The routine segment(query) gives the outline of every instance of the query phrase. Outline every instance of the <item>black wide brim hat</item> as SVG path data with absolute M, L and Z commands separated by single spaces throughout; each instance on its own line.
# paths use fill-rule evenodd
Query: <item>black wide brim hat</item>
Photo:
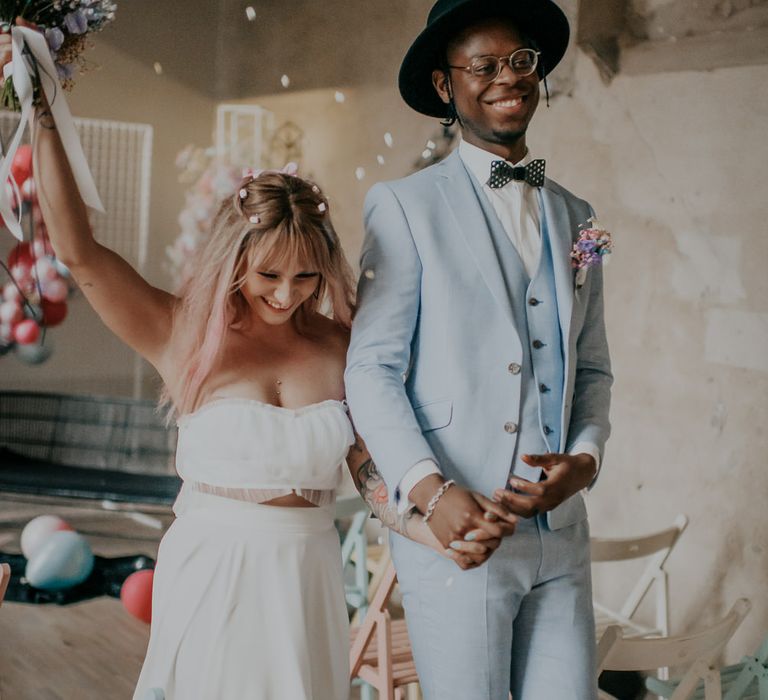
M 544 78 L 559 63 L 566 51 L 570 34 L 569 24 L 563 11 L 551 0 L 438 0 L 430 12 L 426 27 L 411 45 L 402 63 L 399 75 L 399 88 L 404 101 L 416 111 L 429 116 L 444 118 L 448 115 L 447 105 L 442 102 L 432 83 L 432 72 L 444 64 L 444 53 L 447 42 L 459 32 L 476 21 L 493 17 L 508 18 L 520 32 L 535 41 L 541 53 L 538 71 L 540 78 Z

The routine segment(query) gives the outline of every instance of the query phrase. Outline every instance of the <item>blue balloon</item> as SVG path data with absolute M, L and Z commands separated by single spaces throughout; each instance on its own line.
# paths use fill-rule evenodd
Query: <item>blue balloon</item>
M 94 564 L 94 556 L 85 538 L 73 531 L 59 531 L 51 534 L 27 563 L 25 575 L 30 585 L 41 589 L 54 591 L 69 588 L 85 581 L 92 572 Z

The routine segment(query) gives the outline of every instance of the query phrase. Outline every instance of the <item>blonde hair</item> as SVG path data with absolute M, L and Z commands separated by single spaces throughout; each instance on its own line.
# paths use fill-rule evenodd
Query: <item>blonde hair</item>
M 237 192 L 223 201 L 213 221 L 211 237 L 197 250 L 190 277 L 180 291 L 180 301 L 174 314 L 171 345 L 183 370 L 178 386 L 180 393 L 174 402 L 166 386 L 163 392 L 160 406 L 170 406 L 169 415 L 188 413 L 196 408 L 201 398 L 201 389 L 220 357 L 227 331 L 233 324 L 243 319 L 248 309 L 247 303 L 240 291 L 254 262 L 274 267 L 287 260 L 302 260 L 320 273 L 317 291 L 305 301 L 292 318 L 299 332 L 305 333 L 313 314 L 324 312 L 346 328 L 350 328 L 353 309 L 353 276 L 330 219 L 327 202 L 317 185 L 291 174 L 269 171 L 243 180 Z

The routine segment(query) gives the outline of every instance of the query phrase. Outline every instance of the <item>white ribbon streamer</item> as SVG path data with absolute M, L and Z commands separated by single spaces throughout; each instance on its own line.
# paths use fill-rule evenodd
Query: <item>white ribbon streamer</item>
M 21 107 L 21 117 L 17 128 L 0 163 L 0 212 L 9 230 L 20 241 L 24 240 L 19 217 L 13 213 L 12 204 L 6 183 L 10 175 L 12 162 L 17 150 L 32 109 L 34 65 L 30 57 L 24 55 L 25 45 L 36 61 L 42 89 L 46 97 L 79 191 L 84 203 L 97 211 L 105 212 L 77 134 L 73 120 L 58 80 L 58 75 L 45 38 L 40 32 L 25 27 L 13 26 L 12 31 L 12 62 L 3 67 L 6 80 L 11 74 Z

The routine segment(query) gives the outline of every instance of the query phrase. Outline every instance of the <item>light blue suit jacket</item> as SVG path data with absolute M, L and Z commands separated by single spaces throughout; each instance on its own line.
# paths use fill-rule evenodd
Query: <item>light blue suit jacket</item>
M 361 257 L 361 275 L 345 380 L 351 415 L 394 499 L 394 488 L 410 468 L 423 459 L 434 459 L 448 478 L 487 495 L 507 483 L 517 438 L 505 430 L 506 422 L 515 422 L 520 411 L 520 382 L 510 384 L 509 364 L 520 359 L 522 351 L 505 283 L 481 202 L 457 150 L 440 163 L 400 180 L 374 185 L 365 203 L 366 236 Z M 602 269 L 592 267 L 582 287 L 576 288 L 569 255 L 580 228 L 593 214 L 589 205 L 548 179 L 539 191 L 541 234 L 549 236 L 553 255 L 559 321 L 564 342 L 564 382 L 560 452 L 584 440 L 596 444 L 602 455 L 609 432 L 608 412 L 612 379 L 603 315 Z M 550 514 L 550 525 L 554 530 L 586 516 L 582 499 L 578 494 Z

